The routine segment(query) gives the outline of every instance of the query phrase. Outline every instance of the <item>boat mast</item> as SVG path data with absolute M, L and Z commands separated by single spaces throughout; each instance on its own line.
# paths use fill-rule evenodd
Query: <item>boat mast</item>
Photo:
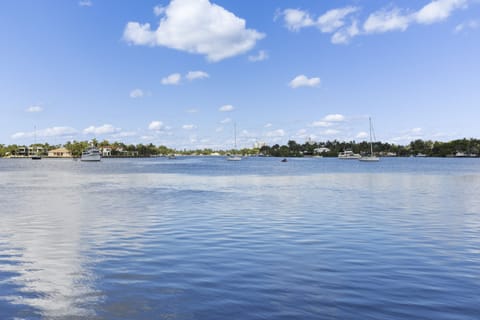
M 236 121 L 234 124 L 234 148 L 236 151 L 237 146 L 236 141 Z
M 372 134 L 372 126 L 371 117 L 369 117 L 369 124 L 370 138 L 370 142 L 371 156 L 373 156 L 373 149 Z

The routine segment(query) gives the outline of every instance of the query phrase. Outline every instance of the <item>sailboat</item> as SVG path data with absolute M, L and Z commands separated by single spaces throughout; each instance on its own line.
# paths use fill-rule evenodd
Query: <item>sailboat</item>
M 32 150 L 36 147 L 37 149 L 34 153 L 31 158 L 33 160 L 41 160 L 42 158 L 38 153 L 38 146 L 36 146 L 36 126 L 34 128 L 34 144 L 32 148 Z
M 363 156 L 358 159 L 359 161 L 372 162 L 376 162 L 380 160 L 379 157 L 374 156 L 373 150 L 372 131 L 372 122 L 370 117 L 369 116 L 370 134 L 370 155 L 366 156 Z
M 243 159 L 239 156 L 234 154 L 227 157 L 227 160 L 230 161 L 239 161 Z M 234 150 L 236 151 L 237 146 L 236 141 L 236 123 L 234 123 Z

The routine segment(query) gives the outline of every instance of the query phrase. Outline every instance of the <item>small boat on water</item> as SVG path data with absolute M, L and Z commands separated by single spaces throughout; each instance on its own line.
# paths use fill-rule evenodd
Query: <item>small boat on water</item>
M 357 154 L 350 150 L 346 150 L 344 151 L 339 153 L 338 155 L 338 159 L 349 160 L 357 160 L 361 158 L 361 155 L 359 154 Z
M 282 162 L 287 162 L 287 159 L 285 158 L 280 161 Z
M 358 160 L 365 162 L 376 162 L 380 160 L 379 157 L 374 156 L 373 149 L 372 130 L 372 125 L 371 118 L 369 118 L 370 132 L 370 155 L 360 157 Z
M 94 146 L 90 146 L 82 152 L 80 160 L 83 161 L 100 161 L 101 159 L 100 151 L 95 147 Z
M 227 157 L 227 161 L 240 161 L 243 159 L 240 156 L 232 155 Z
M 234 155 L 228 155 L 226 159 L 228 161 L 241 161 L 242 159 L 242 157 L 238 155 L 232 154 Z M 236 123 L 234 123 L 234 149 L 235 151 L 237 147 L 236 138 Z

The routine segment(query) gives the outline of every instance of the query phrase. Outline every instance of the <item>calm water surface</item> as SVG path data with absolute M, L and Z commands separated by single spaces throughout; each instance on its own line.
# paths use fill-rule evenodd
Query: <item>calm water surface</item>
M 464 319 L 480 319 L 480 159 L 382 159 L 378 164 L 332 159 L 291 159 L 286 164 L 270 158 L 251 158 L 235 163 L 220 158 L 181 158 L 176 160 L 156 159 L 105 159 L 99 163 L 85 163 L 69 160 L 40 160 L 0 159 L 0 319 Z

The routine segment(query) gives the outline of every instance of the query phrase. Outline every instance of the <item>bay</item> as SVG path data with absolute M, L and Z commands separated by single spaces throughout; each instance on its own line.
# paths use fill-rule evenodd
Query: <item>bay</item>
M 376 164 L 325 158 L 288 159 L 286 164 L 275 158 L 251 158 L 232 162 L 220 157 L 179 157 L 173 160 L 162 158 L 140 159 L 104 159 L 99 163 L 49 159 L 0 159 L 0 319 L 477 319 L 480 312 L 480 159 L 384 158 Z

